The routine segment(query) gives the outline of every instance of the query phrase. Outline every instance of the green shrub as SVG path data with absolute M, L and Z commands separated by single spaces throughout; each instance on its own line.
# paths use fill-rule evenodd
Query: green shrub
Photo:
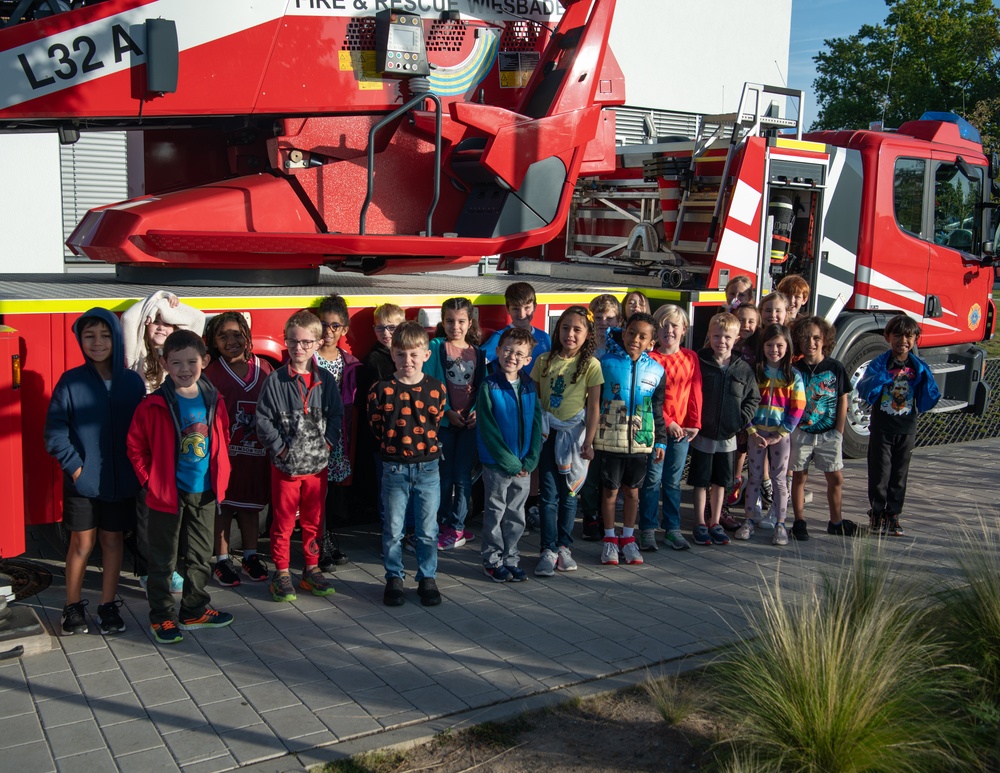
M 718 668 L 712 670 L 720 696 L 721 709 L 734 726 L 734 736 L 728 743 L 733 753 L 758 759 L 762 765 L 778 765 L 781 770 L 832 773 L 852 771 L 954 771 L 971 767 L 966 746 L 967 725 L 960 710 L 962 669 L 950 660 L 947 646 L 924 621 L 930 607 L 925 595 L 917 592 L 870 542 L 858 540 L 850 567 L 789 600 L 780 587 L 780 566 L 772 586 L 761 589 L 762 610 L 750 613 L 749 634 L 727 651 Z

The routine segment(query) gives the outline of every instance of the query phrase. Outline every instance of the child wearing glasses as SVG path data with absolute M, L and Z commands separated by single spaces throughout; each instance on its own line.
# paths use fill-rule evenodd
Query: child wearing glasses
M 315 358 L 319 367 L 332 373 L 339 388 L 344 410 L 340 442 L 331 449 L 328 472 L 328 483 L 323 528 L 321 535 L 320 569 L 324 572 L 333 572 L 336 565 L 347 564 L 348 558 L 341 550 L 332 528 L 335 517 L 346 512 L 345 493 L 353 475 L 355 410 L 355 396 L 358 390 L 358 378 L 362 362 L 340 347 L 340 341 L 345 340 L 349 330 L 349 315 L 346 301 L 339 295 L 333 294 L 320 301 L 319 314 L 323 337 Z
M 275 568 L 269 590 L 274 601 L 294 601 L 296 597 L 289 570 L 290 540 L 298 511 L 301 528 L 305 564 L 299 587 L 320 597 L 335 592 L 319 569 L 319 534 L 325 498 L 330 451 L 340 443 L 343 409 L 340 392 L 333 374 L 317 365 L 314 356 L 323 339 L 320 320 L 312 312 L 302 311 L 291 315 L 285 326 L 285 341 L 288 351 L 288 362 L 268 376 L 259 398 L 257 409 L 257 435 L 271 457 L 272 510 L 271 547 Z
M 483 520 L 482 553 L 485 574 L 495 582 L 519 582 L 526 579 L 526 572 L 519 567 L 520 556 L 518 543 L 525 529 L 524 505 L 530 491 L 531 474 L 538 465 L 541 449 L 541 408 L 536 385 L 527 372 L 536 342 L 530 331 L 512 325 L 503 331 L 495 351 L 497 370 L 486 378 L 478 393 L 475 412 L 479 418 L 476 429 L 478 451 L 483 467 L 485 502 Z

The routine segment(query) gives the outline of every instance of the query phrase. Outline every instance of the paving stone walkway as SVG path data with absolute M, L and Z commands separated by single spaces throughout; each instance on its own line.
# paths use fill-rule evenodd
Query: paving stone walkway
M 0 768 L 21 773 L 73 772 L 208 773 L 249 766 L 261 771 L 289 771 L 454 724 L 521 710 L 540 696 L 560 696 L 565 690 L 609 688 L 656 668 L 672 669 L 735 638 L 745 626 L 744 610 L 756 607 L 758 584 L 772 580 L 779 560 L 783 586 L 793 591 L 841 565 L 849 556 L 842 539 L 825 535 L 826 499 L 820 491 L 807 509 L 813 537 L 807 542 L 772 548 L 769 532 L 759 532 L 750 543 L 647 554 L 643 567 L 600 567 L 598 543 L 576 542 L 579 571 L 539 580 L 532 576 L 538 535 L 529 535 L 523 543 L 528 582 L 498 585 L 483 577 L 477 543 L 441 555 L 438 580 L 446 602 L 429 610 L 418 605 L 411 573 L 405 607 L 382 606 L 383 577 L 375 529 L 360 529 L 343 536 L 342 545 L 353 561 L 335 572 L 336 595 L 324 599 L 303 595 L 292 605 L 271 602 L 265 584 L 244 584 L 235 590 L 211 586 L 213 605 L 237 616 L 230 629 L 189 633 L 179 646 L 159 647 L 148 632 L 146 600 L 133 577 L 123 582 L 125 634 L 108 638 L 96 633 L 59 638 L 56 651 L 0 664 Z M 918 572 L 948 573 L 954 565 L 956 525 L 982 517 L 996 525 L 999 496 L 1000 440 L 918 449 L 911 466 L 905 536 L 887 545 Z M 62 566 L 50 545 L 34 533 L 26 557 L 43 563 L 55 574 L 51 588 L 25 601 L 57 632 L 63 599 Z M 863 522 L 865 506 L 865 462 L 855 459 L 846 466 L 845 515 Z M 86 583 L 91 612 L 96 612 L 98 573 L 89 572 Z

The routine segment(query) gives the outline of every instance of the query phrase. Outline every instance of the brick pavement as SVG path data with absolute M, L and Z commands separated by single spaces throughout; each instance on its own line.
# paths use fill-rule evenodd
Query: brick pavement
M 482 575 L 477 543 L 441 555 L 438 578 L 446 603 L 430 610 L 417 604 L 412 574 L 407 581 L 407 605 L 395 609 L 382 606 L 383 576 L 374 529 L 358 529 L 341 540 L 353 563 L 337 569 L 333 597 L 300 596 L 293 605 L 271 602 L 264 584 L 244 584 L 235 590 L 211 586 L 213 604 L 237 616 L 230 629 L 187 633 L 180 646 L 158 647 L 148 632 L 145 600 L 133 577 L 123 581 L 125 633 L 111 638 L 92 634 L 59 638 L 58 650 L 0 665 L 0 758 L 15 762 L 19 773 L 123 771 L 205 773 L 249 766 L 258 771 L 290 771 L 365 749 L 424 738 L 438 730 L 508 715 L 577 693 L 609 689 L 642 679 L 648 669 L 677 669 L 733 639 L 745 624 L 744 610 L 756 606 L 758 583 L 772 579 L 779 557 L 783 586 L 793 591 L 846 560 L 843 540 L 825 535 L 825 497 L 819 492 L 807 510 L 814 538 L 782 548 L 770 546 L 768 532 L 758 532 L 752 542 L 678 552 L 660 549 L 642 567 L 600 567 L 598 543 L 576 542 L 580 571 L 545 579 L 531 577 L 538 536 L 525 537 L 527 583 L 496 585 Z M 920 449 L 914 454 L 904 538 L 888 542 L 917 572 L 948 572 L 954 561 L 953 524 L 980 514 L 995 524 L 999 494 L 1000 440 Z M 27 601 L 57 631 L 63 598 L 62 566 L 47 543 L 36 538 L 25 556 L 47 565 L 55 575 L 52 587 Z M 865 473 L 863 461 L 848 461 L 844 514 L 863 521 Z M 88 572 L 85 594 L 96 611 L 98 575 Z

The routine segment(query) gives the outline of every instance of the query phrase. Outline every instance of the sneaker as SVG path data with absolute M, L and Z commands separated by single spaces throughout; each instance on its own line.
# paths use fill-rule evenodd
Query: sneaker
M 757 525 L 761 528 L 767 530 L 772 530 L 777 522 L 774 504 L 772 503 L 768 508 L 766 516 L 760 519 Z
M 601 558 L 602 565 L 619 565 L 619 539 L 616 537 L 609 537 L 605 536 L 603 540 L 603 544 Z
M 885 520 L 884 533 L 889 536 L 894 537 L 902 537 L 905 533 L 900 524 L 898 516 L 892 515 L 886 517 Z
M 297 597 L 291 579 L 290 574 L 275 571 L 269 585 L 269 590 L 274 601 L 282 602 L 286 601 L 288 602 L 295 601 Z
M 554 575 L 558 557 L 556 552 L 549 550 L 545 550 L 541 553 L 539 561 L 534 571 L 535 576 L 541 576 L 550 577 Z
M 772 537 L 771 545 L 784 546 L 788 544 L 788 534 L 785 525 L 780 523 L 775 525 Z
M 531 505 L 525 512 L 526 525 L 525 528 L 530 531 L 538 530 L 540 523 L 540 511 L 538 505 Z
M 221 587 L 235 587 L 241 584 L 239 576 L 233 567 L 229 558 L 219 561 L 215 564 L 212 573 L 215 580 Z
M 603 537 L 603 529 L 600 523 L 594 518 L 588 521 L 585 516 L 585 518 L 582 530 L 582 538 L 587 541 L 600 541 Z
M 438 550 L 448 550 L 463 546 L 467 543 L 464 535 L 464 531 L 460 533 L 456 530 L 450 527 L 442 527 L 439 534 L 438 541 Z
M 746 477 L 740 476 L 734 480 L 733 487 L 725 502 L 726 505 L 733 506 L 737 505 L 743 497 L 746 485 Z
M 709 528 L 709 532 L 712 544 L 715 545 L 728 545 L 730 541 L 728 536 L 723 528 L 719 523 Z
M 760 492 L 762 510 L 766 510 L 769 509 L 773 501 L 773 485 L 771 479 L 762 481 Z
M 119 633 L 125 631 L 125 624 L 119 612 L 119 608 L 123 605 L 123 601 L 118 600 L 98 605 L 97 612 L 100 625 L 100 630 L 103 635 Z
M 734 534 L 735 539 L 743 541 L 749 540 L 753 535 L 755 530 L 753 520 L 747 517 Z
M 831 535 L 846 536 L 848 537 L 855 536 L 858 530 L 858 526 L 854 521 L 847 519 L 843 519 L 836 524 L 829 522 L 827 528 L 827 533 Z
M 182 576 L 175 571 L 171 575 L 170 588 L 172 595 L 183 595 L 184 581 Z
M 468 529 L 464 529 L 462 534 L 462 538 L 464 539 L 466 544 L 475 540 L 475 536 L 473 532 Z
M 664 539 L 664 543 L 670 545 L 671 548 L 675 550 L 683 550 L 690 549 L 690 544 L 686 539 L 680 530 L 671 530 L 666 532 Z
M 633 565 L 643 564 L 644 560 L 638 546 L 633 536 L 632 538 L 624 538 L 620 541 L 622 558 L 626 564 Z
M 886 536 L 887 520 L 883 515 L 874 515 L 871 510 L 869 513 L 870 533 L 874 536 Z
M 191 617 L 182 619 L 178 624 L 180 629 L 185 631 L 206 628 L 221 628 L 229 626 L 234 620 L 234 616 L 226 612 L 216 610 L 207 606 L 204 612 L 200 617 Z
M 639 549 L 642 551 L 648 551 L 653 552 L 658 551 L 658 545 L 656 541 L 654 529 L 644 529 L 640 531 L 639 544 Z
M 418 586 L 418 595 L 421 600 L 421 604 L 425 606 L 434 606 L 439 605 L 442 601 L 442 597 L 438 589 L 434 578 L 424 578 L 419 581 Z
M 573 558 L 570 549 L 564 546 L 558 548 L 557 554 L 556 569 L 562 572 L 569 572 L 578 570 L 578 564 Z
M 334 587 L 328 582 L 318 567 L 304 571 L 301 577 L 299 585 L 300 589 L 308 591 L 313 595 L 323 597 L 331 595 L 336 592 Z
M 498 565 L 484 564 L 484 574 L 495 582 L 498 583 L 504 583 L 511 580 L 511 573 L 508 568 L 502 565 Z
M 405 599 L 403 589 L 403 582 L 402 578 L 396 577 L 392 577 L 387 580 L 383 596 L 383 603 L 388 606 L 401 606 L 405 603 Z
M 799 541 L 807 541 L 809 537 L 806 520 L 794 520 L 791 529 L 791 536 Z
M 174 644 L 183 641 L 183 635 L 175 620 L 168 620 L 161 623 L 153 623 L 150 627 L 153 633 L 154 639 L 161 644 Z
M 693 530 L 693 539 L 696 544 L 705 546 L 713 544 L 712 539 L 707 526 L 703 524 L 697 524 Z
M 526 580 L 527 576 L 526 572 L 518 566 L 508 564 L 507 569 L 510 575 L 510 582 L 522 582 Z
M 720 518 L 720 525 L 727 531 L 735 531 L 740 527 L 740 522 L 734 517 L 731 514 L 726 507 L 723 512 Z
M 244 557 L 241 563 L 242 571 L 243 575 L 255 582 L 262 582 L 267 580 L 269 576 L 267 565 L 261 557 L 257 553 Z
M 85 634 L 89 632 L 89 627 L 86 616 L 85 607 L 89 604 L 89 600 L 81 600 L 81 601 L 66 605 L 63 610 L 62 615 L 62 629 L 64 635 Z
M 332 536 L 329 532 L 325 532 L 320 541 L 320 553 L 318 561 L 318 566 L 321 572 L 333 572 L 336 568 L 336 563 L 334 559 L 334 544 Z

